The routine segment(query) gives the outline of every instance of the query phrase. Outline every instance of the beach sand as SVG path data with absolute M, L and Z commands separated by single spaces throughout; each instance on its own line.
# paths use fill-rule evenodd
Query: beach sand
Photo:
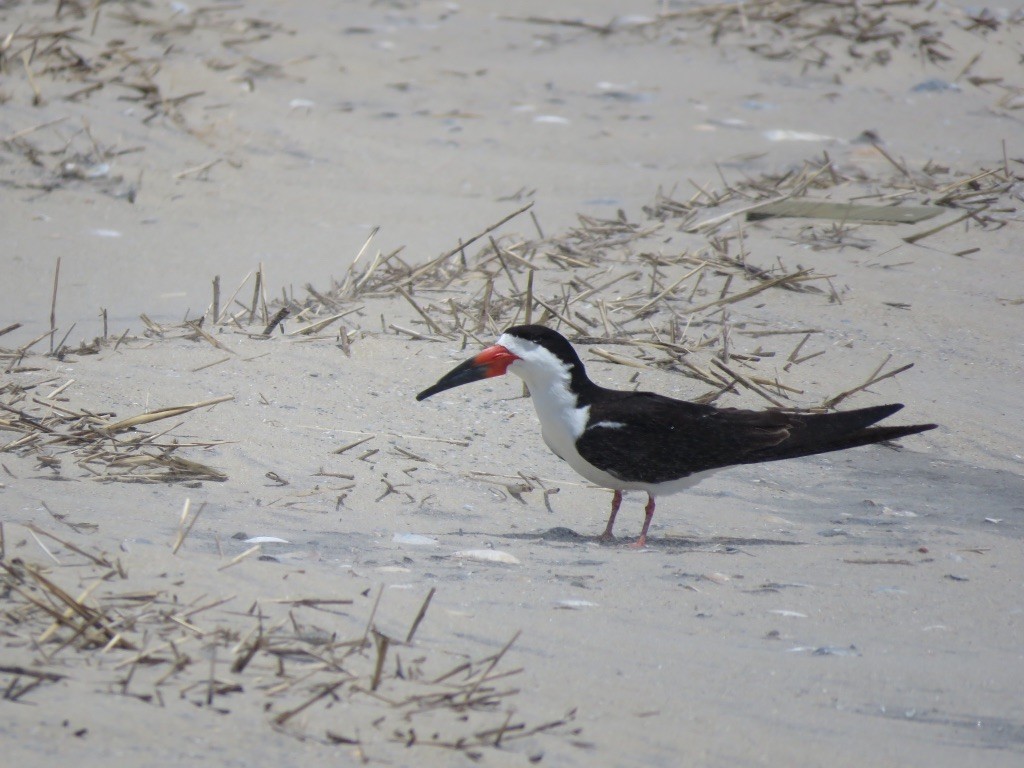
M 642 766 L 1018 766 L 1024 753 L 1022 346 L 1022 19 L 1018 6 L 982 12 L 966 3 L 889 5 L 614 3 L 495 2 L 7 3 L 0 6 L 0 175 L 3 229 L 0 376 L 0 737 L 9 765 L 308 764 Z M 660 499 L 646 550 L 627 548 L 641 527 L 643 495 L 627 494 L 613 544 L 599 543 L 612 494 L 586 484 L 546 449 L 519 379 L 501 377 L 416 402 L 413 396 L 512 324 L 544 321 L 573 339 L 596 382 L 741 407 L 846 408 L 901 401 L 894 423 L 938 422 L 939 429 L 886 446 L 722 471 L 685 494 Z M 826 218 L 760 217 L 752 209 L 782 200 L 876 206 L 822 209 Z M 878 208 L 935 216 L 906 223 L 877 223 Z

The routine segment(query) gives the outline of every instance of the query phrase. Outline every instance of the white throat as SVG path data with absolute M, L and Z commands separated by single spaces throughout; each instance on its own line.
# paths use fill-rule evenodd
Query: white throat
M 577 398 L 570 388 L 571 377 L 569 365 L 545 348 L 537 344 L 504 333 L 497 342 L 519 358 L 506 369 L 521 378 L 527 384 L 541 427 L 544 441 L 555 454 L 577 468 L 577 463 L 581 461 L 576 450 L 575 443 L 585 429 L 589 413 L 589 406 L 578 407 Z

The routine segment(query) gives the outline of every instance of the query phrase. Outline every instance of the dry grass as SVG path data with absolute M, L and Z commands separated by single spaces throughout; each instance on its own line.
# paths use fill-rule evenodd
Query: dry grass
M 135 2 L 79 2 L 75 0 L 56 0 L 48 3 L 9 2 L 0 7 L 0 74 L 6 87 L 0 93 L 0 103 L 15 98 L 36 108 L 41 115 L 58 114 L 0 136 L 0 149 L 20 161 L 4 168 L 0 182 L 14 188 L 49 193 L 59 189 L 99 192 L 133 204 L 142 187 L 142 175 L 128 179 L 114 170 L 120 158 L 147 151 L 147 146 L 98 135 L 85 117 L 71 117 L 76 105 L 90 103 L 107 105 L 121 113 L 128 112 L 143 125 L 181 132 L 196 139 L 196 148 L 205 148 L 209 121 L 201 109 L 212 100 L 203 90 L 169 92 L 164 71 L 195 58 L 229 82 L 242 83 L 251 89 L 263 78 L 278 76 L 278 66 L 259 60 L 254 45 L 284 31 L 279 25 L 246 15 L 241 4 L 193 8 L 188 14 Z M 223 156 L 184 168 L 173 175 L 177 179 L 206 179 L 215 167 L 233 160 Z
M 168 589 L 154 589 L 151 582 L 137 584 L 119 561 L 36 527 L 24 529 L 10 524 L 0 528 L 0 586 L 5 600 L 0 623 L 4 635 L 30 641 L 15 663 L 0 664 L 0 687 L 5 701 L 30 703 L 37 689 L 66 680 L 68 668 L 93 668 L 108 680 L 108 692 L 160 707 L 173 697 L 226 716 L 255 697 L 270 726 L 302 738 L 352 747 L 366 760 L 374 757 L 383 742 L 451 749 L 478 760 L 485 752 L 547 731 L 573 736 L 573 711 L 548 722 L 530 725 L 515 716 L 515 677 L 521 670 L 509 667 L 507 658 L 516 636 L 495 653 L 472 659 L 460 650 L 414 644 L 414 635 L 427 612 L 434 590 L 429 591 L 403 638 L 388 636 L 374 624 L 381 591 L 358 631 L 351 631 L 355 599 L 335 596 L 259 600 L 240 607 L 235 595 L 217 593 L 215 581 L 192 579 Z M 51 560 L 46 565 L 7 551 L 5 544 L 27 535 L 35 539 Z
M 1024 11 L 1017 10 L 1002 18 L 986 9 L 965 11 L 958 8 L 938 6 L 929 0 L 907 0 L 863 3 L 852 0 L 752 0 L 743 3 L 713 2 L 643 16 L 637 15 L 601 22 L 572 18 L 544 17 L 506 17 L 507 21 L 602 35 L 631 35 L 649 42 L 672 45 L 700 35 L 716 45 L 741 46 L 766 59 L 799 63 L 803 71 L 824 70 L 839 73 L 888 65 L 901 56 L 920 65 L 942 67 L 955 59 L 958 45 L 983 43 L 1004 44 L 1014 39 L 1024 24 Z M 984 57 L 978 53 L 956 76 L 979 88 L 994 88 L 1000 95 L 997 104 L 1020 109 L 1022 92 L 1019 84 L 1006 83 L 1003 78 L 972 74 Z
M 51 377 L 30 381 L 10 381 L 0 386 L 0 434 L 8 434 L 0 444 L 0 452 L 34 458 L 38 469 L 54 480 L 67 479 L 65 462 L 70 462 L 85 472 L 84 476 L 100 482 L 174 482 L 223 481 L 228 478 L 222 472 L 204 464 L 178 455 L 190 449 L 213 447 L 220 440 L 181 442 L 169 436 L 169 430 L 157 433 L 140 430 L 139 426 L 184 415 L 201 408 L 211 407 L 231 399 L 226 397 L 138 414 L 124 419 L 114 420 L 112 413 L 98 413 L 61 404 L 69 398 L 61 396 L 75 382 L 71 380 L 44 393 L 44 388 L 58 380 Z M 22 359 L 25 352 L 0 350 L 0 360 L 6 354 L 12 361 Z M 9 368 L 8 372 L 30 373 L 31 369 L 21 367 Z
M 867 179 L 840 167 L 826 154 L 786 173 L 738 180 L 715 189 L 694 185 L 696 191 L 688 200 L 660 189 L 640 221 L 630 221 L 623 212 L 608 220 L 580 215 L 577 226 L 559 235 L 527 237 L 495 233 L 511 230 L 531 208 L 525 205 L 425 264 L 410 264 L 396 252 L 371 256 L 373 233 L 345 275 L 324 290 L 307 286 L 305 298 L 290 296 L 272 302 L 302 324 L 287 334 L 314 338 L 328 325 L 341 324 L 335 338 L 344 349 L 372 328 L 344 325 L 347 317 L 381 316 L 381 330 L 419 341 L 447 341 L 470 347 L 485 343 L 512 324 L 535 322 L 559 328 L 578 344 L 616 346 L 621 352 L 592 348 L 594 356 L 633 367 L 672 370 L 711 386 L 702 399 L 709 402 L 740 387 L 777 406 L 795 406 L 794 395 L 806 395 L 800 383 L 783 379 L 801 364 L 825 352 L 798 353 L 820 329 L 800 329 L 763 321 L 763 305 L 783 301 L 842 302 L 829 276 L 811 268 L 759 263 L 748 250 L 745 224 L 768 202 L 815 195 L 920 211 L 920 205 L 963 211 L 951 220 L 913 230 L 904 237 L 911 244 L 958 223 L 986 232 L 1020 219 L 1018 193 L 1021 180 L 1007 165 L 961 174 L 933 162 L 913 171 L 895 161 L 898 171 L 886 179 Z M 816 249 L 871 248 L 870 224 L 852 225 L 842 220 L 812 226 L 792 220 L 762 223 Z M 217 322 L 240 333 L 256 305 L 234 301 L 234 311 L 221 310 Z M 692 235 L 693 248 L 665 248 L 666 236 L 679 231 Z M 866 387 L 820 396 L 821 407 L 831 407 Z M 789 342 L 790 335 L 802 336 L 795 350 Z M 385 320 L 390 314 L 402 314 L 402 320 Z

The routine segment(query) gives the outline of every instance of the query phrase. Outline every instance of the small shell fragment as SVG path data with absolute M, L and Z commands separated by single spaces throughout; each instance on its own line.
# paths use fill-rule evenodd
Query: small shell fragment
M 830 141 L 835 140 L 830 136 L 808 132 L 780 129 L 775 129 L 763 132 L 763 137 L 770 141 L 806 141 L 810 142 L 819 141 Z
M 569 119 L 561 116 L 553 115 L 538 115 L 533 118 L 533 122 L 545 124 L 567 125 L 571 122 Z
M 475 550 L 463 550 L 453 553 L 451 557 L 459 559 L 471 560 L 481 562 L 516 565 L 520 564 L 519 560 L 509 553 L 500 550 L 482 549 Z
M 571 610 L 593 607 L 598 607 L 597 603 L 591 601 L 579 599 L 563 599 L 565 600 L 560 600 L 555 603 L 555 608 Z
M 798 618 L 807 618 L 807 614 L 795 611 L 789 610 L 778 609 L 769 611 L 769 613 L 785 617 Z
M 881 511 L 882 516 L 914 518 L 918 516 L 915 512 L 908 510 L 893 509 L 887 506 L 883 505 Z
M 392 540 L 394 543 L 415 546 L 433 546 L 437 544 L 439 540 L 424 535 L 409 533 L 395 533 Z
M 270 536 L 256 536 L 245 539 L 244 543 L 254 544 L 277 543 L 285 544 L 290 543 L 289 541 L 281 538 Z
M 63 176 L 70 178 L 74 178 L 86 180 L 102 178 L 109 175 L 111 167 L 108 163 L 100 163 L 92 165 L 84 165 L 71 161 L 61 164 L 61 172 Z

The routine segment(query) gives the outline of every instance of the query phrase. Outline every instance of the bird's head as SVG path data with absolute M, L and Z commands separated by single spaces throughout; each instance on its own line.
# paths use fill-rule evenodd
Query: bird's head
M 483 379 L 502 375 L 510 371 L 520 376 L 532 389 L 537 382 L 554 379 L 586 381 L 586 377 L 582 362 L 569 342 L 560 333 L 538 324 L 511 327 L 501 335 L 495 344 L 462 363 L 441 378 L 438 382 L 418 394 L 416 399 L 420 401 L 442 391 Z

